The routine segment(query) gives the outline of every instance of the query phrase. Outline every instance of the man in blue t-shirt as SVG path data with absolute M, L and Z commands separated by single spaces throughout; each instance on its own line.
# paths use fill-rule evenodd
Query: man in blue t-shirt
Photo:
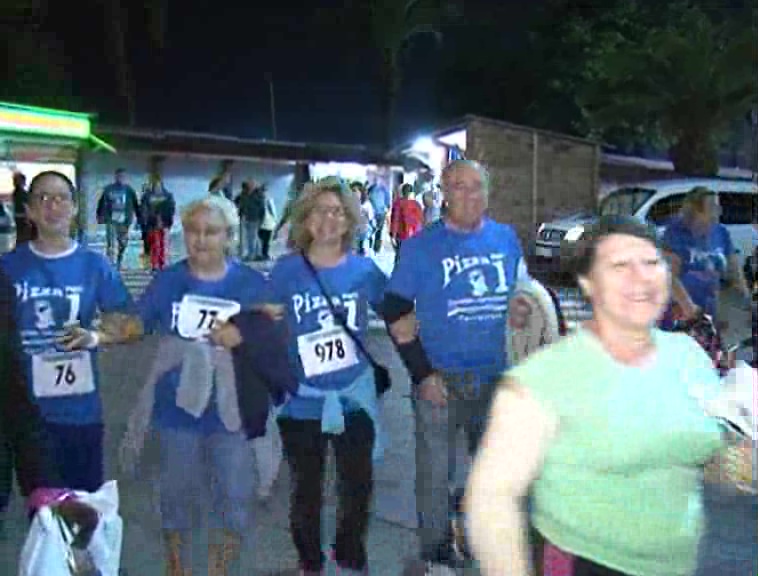
M 125 182 L 125 172 L 123 168 L 116 169 L 114 182 L 105 187 L 98 203 L 97 210 L 97 221 L 106 225 L 106 237 L 107 253 L 110 260 L 116 263 L 117 268 L 121 269 L 124 254 L 127 247 L 129 230 L 135 220 L 141 221 L 140 213 L 139 200 L 134 189 Z M 114 257 L 114 250 L 118 251 Z
M 442 174 L 442 191 L 448 206 L 446 216 L 402 244 L 398 263 L 387 287 L 383 311 L 399 353 L 410 374 L 415 390 L 417 461 L 416 490 L 420 529 L 421 553 L 427 573 L 443 574 L 460 560 L 447 531 L 450 508 L 449 489 L 456 486 L 456 462 L 450 455 L 449 438 L 462 429 L 467 435 L 469 453 L 473 454 L 482 435 L 491 398 L 497 381 L 507 367 L 505 329 L 510 295 L 520 274 L 526 273 L 519 241 L 512 228 L 486 218 L 488 179 L 486 171 L 473 161 L 459 160 L 449 164 Z
M 663 328 L 670 328 L 675 315 L 687 320 L 693 319 L 701 311 L 716 319 L 721 280 L 727 276 L 743 297 L 747 307 L 751 301 L 750 292 L 741 269 L 735 248 L 726 227 L 719 223 L 720 209 L 717 195 L 705 187 L 696 187 L 686 196 L 682 209 L 682 214 L 671 221 L 666 228 L 663 237 L 666 255 L 672 268 L 672 299 L 678 310 L 668 309 L 663 321 Z
M 91 491 L 97 490 L 103 482 L 103 417 L 99 388 L 97 362 L 97 345 L 128 341 L 142 332 L 139 321 L 127 316 L 132 305 L 130 297 L 118 274 L 103 256 L 81 247 L 70 238 L 70 226 L 76 211 L 73 184 L 59 172 L 42 172 L 31 182 L 27 213 L 39 232 L 36 240 L 21 245 L 0 260 L 0 267 L 14 284 L 17 296 L 17 319 L 30 391 L 41 412 L 63 484 L 70 488 Z M 102 314 L 100 329 L 94 330 L 92 324 L 98 312 Z

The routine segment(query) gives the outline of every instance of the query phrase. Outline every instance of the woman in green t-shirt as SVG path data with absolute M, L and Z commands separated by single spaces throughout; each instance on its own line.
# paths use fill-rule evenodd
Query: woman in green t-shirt
M 602 218 L 578 243 L 575 263 L 580 287 L 593 306 L 594 319 L 566 338 L 534 354 L 508 373 L 495 399 L 488 428 L 470 476 L 466 497 L 471 545 L 486 576 L 521 576 L 529 573 L 526 521 L 523 502 L 527 493 L 532 494 L 531 522 L 545 546 L 544 568 L 546 576 L 682 576 L 694 573 L 703 520 L 701 486 L 702 466 L 724 445 L 724 434 L 719 422 L 704 413 L 693 389 L 717 393 L 719 381 L 710 359 L 694 340 L 685 335 L 659 331 L 655 327 L 670 298 L 671 277 L 654 231 L 637 221 L 618 217 Z

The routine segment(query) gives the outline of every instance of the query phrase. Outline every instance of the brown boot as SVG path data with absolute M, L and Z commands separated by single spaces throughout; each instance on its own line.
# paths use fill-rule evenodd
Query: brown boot
M 185 543 L 180 533 L 173 531 L 167 531 L 163 533 L 166 550 L 166 559 L 167 565 L 166 572 L 166 576 L 191 576 L 191 568 L 185 568 L 182 564 L 182 555 L 181 553 Z
M 229 566 L 240 556 L 241 542 L 241 535 L 230 531 L 225 530 L 221 533 L 211 534 L 208 551 L 208 576 L 228 576 Z M 220 538 L 221 543 L 217 543 Z M 213 536 L 217 537 L 214 540 Z

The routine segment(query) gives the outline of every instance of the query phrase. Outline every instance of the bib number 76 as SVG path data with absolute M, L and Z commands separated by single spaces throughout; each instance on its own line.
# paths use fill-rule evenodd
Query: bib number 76
M 55 364 L 54 368 L 55 370 L 55 386 L 59 386 L 63 384 L 70 386 L 72 386 L 76 383 L 77 379 L 76 373 L 71 362 L 67 362 Z
M 322 363 L 329 362 L 333 360 L 341 360 L 345 358 L 346 354 L 345 348 L 342 339 L 336 337 L 336 339 L 320 342 L 314 345 L 314 351 L 316 355 Z

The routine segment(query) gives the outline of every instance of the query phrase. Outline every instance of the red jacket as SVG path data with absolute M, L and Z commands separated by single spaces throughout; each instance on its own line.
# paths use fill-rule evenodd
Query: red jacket
M 412 199 L 406 198 L 400 198 L 394 202 L 391 210 L 390 231 L 392 238 L 402 241 L 407 239 L 418 233 L 423 227 L 423 211 L 419 203 Z

